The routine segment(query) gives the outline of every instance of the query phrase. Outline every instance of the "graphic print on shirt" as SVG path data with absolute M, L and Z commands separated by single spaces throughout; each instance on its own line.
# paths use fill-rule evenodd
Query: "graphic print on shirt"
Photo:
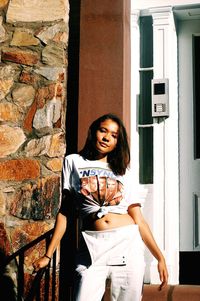
M 113 172 L 105 169 L 100 168 L 94 169 L 87 168 L 79 170 L 80 174 L 80 190 L 81 194 L 85 196 L 89 200 L 93 203 L 102 206 L 107 206 L 118 205 L 123 198 L 123 186 L 121 182 L 117 180 Z

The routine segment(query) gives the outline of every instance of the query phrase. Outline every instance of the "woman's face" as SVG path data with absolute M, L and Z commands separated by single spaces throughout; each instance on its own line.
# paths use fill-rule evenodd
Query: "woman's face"
M 114 121 L 110 119 L 108 119 L 102 122 L 101 121 L 99 128 L 96 133 L 96 149 L 101 156 L 104 157 L 109 153 L 113 151 L 117 145 L 119 128 L 118 124 Z

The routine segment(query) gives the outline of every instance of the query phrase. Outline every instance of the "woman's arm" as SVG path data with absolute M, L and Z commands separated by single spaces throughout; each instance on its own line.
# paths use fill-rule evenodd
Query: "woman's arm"
M 33 263 L 34 270 L 36 273 L 39 269 L 43 268 L 48 265 L 51 258 L 54 252 L 63 236 L 66 230 L 67 224 L 67 220 L 66 216 L 59 212 L 57 216 L 54 231 L 51 240 L 46 253 L 45 255 L 37 260 Z
M 157 244 L 149 227 L 143 216 L 139 206 L 135 207 L 133 206 L 129 206 L 128 212 L 131 217 L 132 217 L 136 224 L 138 224 L 139 230 L 142 238 L 145 244 L 152 254 L 158 261 L 158 270 L 161 282 L 160 289 L 167 285 L 168 279 L 168 273 L 165 261 L 165 259 Z

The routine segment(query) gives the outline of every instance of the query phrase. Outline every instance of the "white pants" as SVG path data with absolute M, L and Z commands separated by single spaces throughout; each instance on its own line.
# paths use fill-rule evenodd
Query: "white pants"
M 75 287 L 75 301 L 101 301 L 105 291 L 105 287 L 106 279 L 111 279 L 111 301 L 140 301 L 142 292 L 144 271 L 144 245 L 139 232 L 137 224 L 122 227 L 104 231 L 88 231 L 82 232 L 86 244 L 89 251 L 79 253 L 76 271 L 77 275 L 77 284 Z

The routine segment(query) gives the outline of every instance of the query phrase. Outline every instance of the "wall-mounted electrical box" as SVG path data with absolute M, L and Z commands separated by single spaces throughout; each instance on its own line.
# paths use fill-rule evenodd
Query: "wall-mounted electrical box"
M 152 79 L 152 117 L 168 117 L 169 115 L 169 80 L 164 78 L 165 79 Z

